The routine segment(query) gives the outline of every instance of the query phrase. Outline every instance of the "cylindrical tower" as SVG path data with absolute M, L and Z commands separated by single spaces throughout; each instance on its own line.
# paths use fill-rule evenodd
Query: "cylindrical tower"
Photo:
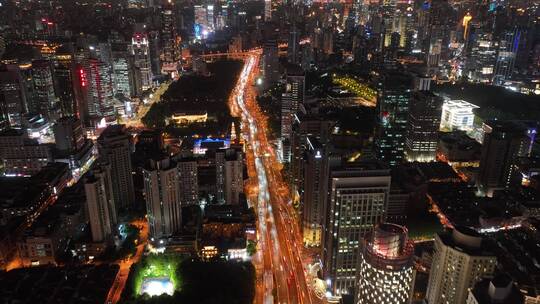
M 408 238 L 406 227 L 388 223 L 383 223 L 378 225 L 372 233 L 367 236 L 361 254 L 359 268 L 359 284 L 356 304 L 402 304 L 409 303 L 413 282 L 414 275 L 413 264 L 413 244 Z

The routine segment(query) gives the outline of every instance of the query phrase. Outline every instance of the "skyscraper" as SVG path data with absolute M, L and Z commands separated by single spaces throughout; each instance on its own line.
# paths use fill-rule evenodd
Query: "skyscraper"
M 198 168 L 197 161 L 193 158 L 181 158 L 177 160 L 178 166 L 179 184 L 179 195 L 182 206 L 194 205 L 199 203 L 198 175 Z
M 152 237 L 157 238 L 161 238 L 169 236 L 180 230 L 182 217 L 181 214 L 181 205 L 179 191 L 179 181 L 176 163 L 167 157 L 162 158 L 152 158 L 143 169 L 144 183 L 144 191 L 149 224 Z
M 60 108 L 62 115 L 75 115 L 77 108 L 74 97 L 74 90 L 73 85 L 74 79 L 75 65 L 72 51 L 68 50 L 63 50 L 65 51 L 57 52 L 54 58 L 54 64 L 53 69 L 55 90 L 59 99 Z
M 102 242 L 107 240 L 114 231 L 117 219 L 117 212 L 113 194 L 111 175 L 111 166 L 106 163 L 100 163 L 86 176 L 85 183 L 86 203 L 87 212 L 91 230 L 92 238 L 93 242 Z
M 265 0 L 264 3 L 264 20 L 266 21 L 270 21 L 272 18 L 272 4 L 271 0 Z
M 503 32 L 502 37 L 499 42 L 493 80 L 493 83 L 497 85 L 504 85 L 505 80 L 509 80 L 512 76 L 514 69 L 516 58 L 520 44 L 520 38 L 523 34 L 521 29 L 516 28 Z
M 176 37 L 177 36 L 176 29 L 176 8 L 173 2 L 170 1 L 162 6 L 161 21 L 161 30 L 160 34 L 161 40 L 162 54 L 161 58 L 162 64 L 162 72 L 166 74 L 169 73 L 176 73 L 177 56 Z
M 113 184 L 113 194 L 115 203 L 118 208 L 131 208 L 134 201 L 134 188 L 132 176 L 131 150 L 130 135 L 126 133 L 124 125 L 111 125 L 106 128 L 99 137 L 97 141 L 98 145 L 98 151 L 101 158 L 109 163 L 111 167 L 111 176 Z
M 331 130 L 331 122 L 314 116 L 307 115 L 300 110 L 294 119 L 291 143 L 291 162 L 290 166 L 291 178 L 291 192 L 293 196 L 297 195 L 301 196 L 304 188 L 304 169 L 305 161 L 304 156 L 309 146 L 307 140 L 308 136 L 314 138 L 322 145 L 324 145 L 328 142 Z
M 112 32 L 108 39 L 111 46 L 112 75 L 113 89 L 113 93 L 115 97 L 120 95 L 126 97 L 130 97 L 134 91 L 132 87 L 134 82 L 133 77 L 134 77 L 133 62 L 133 57 L 128 54 L 128 44 L 122 36 L 117 32 Z
M 228 204 L 239 204 L 240 200 L 239 199 L 240 193 L 243 193 L 244 186 L 243 181 L 243 163 L 242 152 L 234 149 L 229 149 L 225 150 L 220 150 L 216 151 L 216 159 L 215 163 L 216 167 L 216 199 L 220 202 L 224 202 Z
M 301 194 L 302 210 L 302 219 L 303 241 L 306 246 L 310 246 L 317 247 L 321 245 L 323 232 L 323 226 L 325 223 L 325 216 L 324 212 L 327 201 L 328 187 L 328 172 L 329 168 L 328 159 L 328 154 L 324 146 L 314 137 L 307 137 L 307 148 L 304 155 L 303 172 L 303 190 Z
M 149 45 L 148 35 L 146 31 L 143 30 L 145 26 L 140 24 L 136 26 L 135 32 L 132 38 L 131 49 L 132 54 L 134 57 L 134 64 L 139 74 L 140 74 L 142 89 L 143 90 L 149 89 L 152 85 L 152 74 L 150 54 Z
M 299 71 L 295 71 L 293 72 L 289 72 L 286 79 L 286 84 L 285 91 L 282 95 L 281 106 L 281 138 L 283 146 L 283 161 L 287 162 L 291 162 L 291 148 L 292 130 L 294 118 L 298 110 L 299 105 L 304 102 L 305 88 L 305 76 Z
M 50 118 L 55 118 L 58 110 L 56 103 L 56 99 L 52 74 L 51 63 L 47 60 L 34 60 L 32 63 L 32 76 L 34 87 L 34 100 L 30 103 L 31 107 L 29 110 L 34 113 L 38 113 Z
M 527 139 L 523 128 L 511 122 L 497 121 L 488 121 L 483 124 L 484 136 L 480 166 L 477 180 L 479 188 L 485 195 L 492 196 L 494 191 L 508 188 L 516 180 L 517 166 L 517 158 L 526 155 L 528 150 Z
M 406 304 L 410 303 L 413 289 L 414 277 L 413 258 L 414 250 L 412 241 L 408 239 L 407 230 L 405 227 L 388 223 L 382 223 L 377 226 L 372 233 L 368 235 L 361 251 L 357 299 L 356 304 L 372 304 L 376 303 L 385 304 Z
M 114 117 L 114 105 L 112 76 L 112 70 L 110 64 L 97 58 L 89 58 L 88 63 L 87 77 L 89 86 L 88 93 L 89 97 L 88 100 L 87 109 L 89 116 L 95 119 L 100 119 L 104 117 L 110 118 Z
M 463 227 L 457 227 L 450 232 L 440 233 L 435 236 L 435 245 L 432 264 L 429 277 L 426 296 L 427 303 L 432 304 L 465 303 L 468 293 L 468 289 L 473 287 L 479 280 L 494 273 L 497 260 L 495 256 L 487 250 L 480 234 L 471 229 Z
M 391 180 L 390 170 L 385 168 L 380 163 L 371 162 L 367 163 L 344 163 L 342 167 L 331 169 L 329 175 L 329 184 L 328 188 L 329 196 L 325 215 L 326 219 L 323 255 L 324 276 L 331 281 L 331 289 L 334 294 L 349 294 L 356 289 L 359 252 L 360 244 L 366 234 L 372 230 L 375 225 L 385 221 L 387 205 Z
M 1 113 L 0 121 L 3 122 L 0 129 L 5 127 L 9 124 L 11 126 L 20 126 L 22 122 L 21 119 L 22 114 L 26 112 L 27 99 L 26 88 L 24 81 L 19 69 L 16 65 L 0 65 L 0 115 Z
M 288 43 L 287 54 L 288 62 L 292 64 L 298 64 L 300 60 L 300 33 L 297 28 L 296 24 L 293 24 L 290 29 Z
M 405 147 L 405 141 L 409 115 L 408 116 L 412 82 L 412 78 L 405 74 L 389 72 L 383 75 L 378 92 L 378 118 L 377 132 L 375 142 L 375 154 L 378 159 L 388 163 L 392 166 L 399 164 L 403 160 Z
M 443 100 L 438 96 L 429 91 L 414 91 L 411 97 L 408 118 L 408 122 L 406 136 L 405 156 L 408 161 L 434 161 L 435 159 L 438 142 L 438 135 L 440 124 Z
M 56 147 L 58 150 L 65 151 L 78 151 L 84 145 L 85 139 L 83 134 L 83 130 L 82 125 L 80 120 L 75 117 L 71 116 L 65 116 L 57 120 L 53 127 Z
M 264 86 L 266 88 L 268 88 L 274 84 L 278 81 L 280 76 L 279 69 L 279 62 L 278 45 L 276 40 L 272 39 L 265 42 L 263 49 L 263 64 Z

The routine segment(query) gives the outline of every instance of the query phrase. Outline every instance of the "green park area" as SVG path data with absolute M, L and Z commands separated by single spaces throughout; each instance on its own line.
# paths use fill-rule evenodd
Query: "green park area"
M 233 303 L 244 304 L 252 303 L 255 295 L 255 270 L 251 262 L 236 262 L 219 260 L 215 261 L 205 262 L 190 258 L 183 259 L 176 255 L 159 254 L 146 256 L 138 263 L 132 266 L 120 303 L 143 304 L 158 303 L 162 304 L 175 303 L 198 303 L 202 304 L 219 303 Z
M 232 122 L 239 122 L 230 115 L 228 103 L 230 94 L 236 83 L 237 78 L 242 66 L 242 61 L 222 60 L 208 64 L 209 75 L 182 75 L 177 81 L 173 82 L 162 96 L 161 100 L 153 104 L 141 121 L 147 128 L 161 128 L 174 135 L 185 136 L 196 134 L 203 136 L 212 135 L 218 137 L 229 130 Z M 170 118 L 176 113 L 208 113 L 208 121 L 179 125 L 174 123 Z

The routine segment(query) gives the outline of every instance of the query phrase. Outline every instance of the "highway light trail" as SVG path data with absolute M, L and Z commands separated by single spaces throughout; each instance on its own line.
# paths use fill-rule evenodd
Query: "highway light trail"
M 294 214 L 289 203 L 286 187 L 281 177 L 280 166 L 276 159 L 274 150 L 266 136 L 266 117 L 262 115 L 254 98 L 255 94 L 253 84 L 257 74 L 260 50 L 255 50 L 247 53 L 244 66 L 240 74 L 236 87 L 231 96 L 231 110 L 234 116 L 241 116 L 245 140 L 249 143 L 248 150 L 248 159 L 254 158 L 249 167 L 254 168 L 250 177 L 255 179 L 258 185 L 257 204 L 259 248 L 259 257 L 261 256 L 262 271 L 258 273 L 265 279 L 259 292 L 264 295 L 255 301 L 259 303 L 313 303 L 306 279 L 301 257 L 301 238 Z

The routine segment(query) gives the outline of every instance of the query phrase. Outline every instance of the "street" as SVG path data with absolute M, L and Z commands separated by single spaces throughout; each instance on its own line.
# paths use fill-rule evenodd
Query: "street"
M 256 207 L 258 218 L 259 253 L 254 262 L 264 264 L 255 266 L 262 273 L 257 274 L 262 278 L 257 285 L 257 303 L 317 303 L 319 299 L 313 299 L 306 279 L 306 275 L 302 259 L 302 241 L 297 221 L 288 194 L 289 192 L 280 171 L 281 166 L 277 160 L 276 154 L 267 137 L 267 119 L 260 110 L 255 99 L 254 80 L 259 73 L 258 69 L 261 50 L 251 50 L 245 60 L 245 64 L 231 98 L 232 103 L 231 110 L 233 115 L 242 117 L 243 132 L 248 145 L 248 166 L 251 166 L 250 178 L 255 178 L 257 186 L 250 185 L 258 189 Z M 271 274 L 273 279 L 269 279 Z
M 149 232 L 148 223 L 145 219 L 139 220 L 131 221 L 131 224 L 135 226 L 140 229 L 140 233 L 139 242 L 137 246 L 135 255 L 126 259 L 117 261 L 120 268 L 108 294 L 107 299 L 105 302 L 107 304 L 113 304 L 117 303 L 120 299 L 122 292 L 125 287 L 130 270 L 132 265 L 140 260 L 142 256 L 147 243 L 148 237 Z

